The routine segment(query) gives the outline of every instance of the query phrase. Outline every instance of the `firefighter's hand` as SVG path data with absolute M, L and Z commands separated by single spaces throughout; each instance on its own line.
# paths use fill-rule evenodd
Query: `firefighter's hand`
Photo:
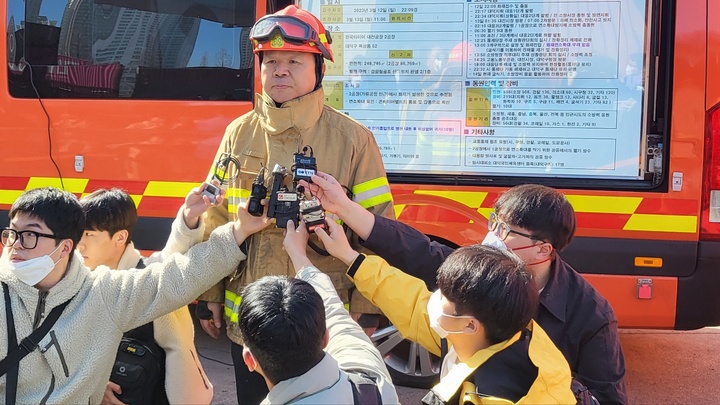
M 298 229 L 296 229 L 292 220 L 288 220 L 285 232 L 285 237 L 283 241 L 283 248 L 288 254 L 292 262 L 296 272 L 300 271 L 304 266 L 313 265 L 307 257 L 306 251 L 309 235 L 303 221 L 299 221 Z
M 222 325 L 222 303 L 213 302 L 199 301 L 196 310 L 196 315 L 204 331 L 210 336 L 215 339 L 219 339 L 221 325 Z M 203 308 L 208 310 L 209 313 L 203 314 L 198 314 L 198 310 L 202 304 Z
M 127 405 L 121 401 L 117 398 L 115 394 L 121 394 L 122 390 L 120 386 L 112 382 L 108 382 L 101 403 L 101 405 Z
M 333 256 L 339 259 L 349 266 L 353 263 L 360 253 L 356 251 L 351 247 L 346 235 L 341 225 L 338 224 L 333 221 L 327 221 L 328 228 L 328 232 L 320 228 L 315 229 L 315 233 L 323 243 L 325 249 Z
M 238 245 L 242 244 L 249 236 L 264 229 L 273 223 L 272 219 L 268 218 L 265 211 L 261 217 L 252 216 L 247 210 L 247 202 L 237 205 L 237 218 L 233 226 L 233 232 Z M 263 200 L 261 203 L 265 205 L 267 201 Z
M 189 229 L 197 229 L 200 220 L 200 216 L 212 206 L 222 203 L 225 195 L 225 190 L 222 189 L 216 180 L 211 183 L 204 182 L 199 186 L 192 189 L 185 198 L 185 202 L 183 210 L 183 218 Z M 207 193 L 202 192 L 208 187 L 208 184 L 211 184 L 211 188 L 213 187 L 218 191 L 218 195 L 211 200 Z
M 336 214 L 346 206 L 354 204 L 347 195 L 338 181 L 333 177 L 326 173 L 318 171 L 312 178 L 313 183 L 308 183 L 304 180 L 300 180 L 299 184 L 303 186 L 317 197 L 324 209 L 328 212 Z

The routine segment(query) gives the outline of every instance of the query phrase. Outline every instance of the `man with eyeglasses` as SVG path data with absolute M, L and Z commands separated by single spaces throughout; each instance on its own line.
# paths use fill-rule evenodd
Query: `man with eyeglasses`
M 233 156 L 240 166 L 237 176 L 228 183 L 228 203 L 211 208 L 207 214 L 208 230 L 233 220 L 235 207 L 247 199 L 253 189 L 253 183 L 263 167 L 273 168 L 277 163 L 290 169 L 294 162 L 294 155 L 309 145 L 319 168 L 334 175 L 353 195 L 354 200 L 373 213 L 385 217 L 394 218 L 392 198 L 378 146 L 371 132 L 355 120 L 325 104 L 325 94 L 321 83 L 326 69 L 325 60 L 333 62 L 332 37 L 317 17 L 307 11 L 292 5 L 280 11 L 260 18 L 251 30 L 250 39 L 260 64 L 261 94 L 256 94 L 255 109 L 229 123 L 213 163 L 217 162 L 223 154 Z M 263 377 L 256 373 L 249 372 L 243 361 L 243 342 L 237 325 L 243 287 L 265 275 L 295 276 L 295 271 L 287 255 L 277 253 L 282 247 L 283 229 L 271 227 L 251 237 L 246 246 L 248 258 L 236 273 L 198 298 L 197 314 L 206 333 L 217 339 L 223 314 L 226 322 L 228 336 L 232 342 L 231 350 L 235 371 L 238 404 L 258 404 L 268 393 Z M 340 262 L 312 251 L 308 254 L 321 270 L 329 275 L 343 302 L 350 305 L 349 310 L 368 334 L 377 327 L 380 312 L 360 294 L 351 295 L 352 283 L 344 277 L 344 265 Z M 270 176 L 264 180 L 267 190 L 272 190 Z M 291 176 L 287 176 L 285 183 L 292 191 Z M 322 245 L 313 235 L 314 244 Z
M 575 402 L 570 388 L 571 374 L 567 361 L 542 329 L 531 319 L 538 306 L 538 293 L 524 263 L 515 255 L 493 247 L 478 245 L 461 248 L 451 254 L 438 270 L 436 291 L 432 292 L 418 279 L 393 268 L 376 255 L 366 256 L 351 248 L 340 224 L 328 223 L 328 231 L 316 230 L 330 253 L 348 266 L 347 276 L 352 279 L 360 292 L 381 308 L 405 338 L 418 343 L 438 356 L 449 346 L 440 369 L 440 381 L 421 401 L 426 405 L 459 404 L 571 404 Z M 307 233 L 302 225 L 296 230 L 289 223 L 284 247 L 301 272 L 316 270 L 304 254 Z M 402 291 L 403 299 L 398 298 L 398 291 Z
M 587 389 L 602 404 L 627 404 L 624 357 L 618 334 L 617 319 L 611 305 L 578 273 L 557 254 L 573 240 L 576 226 L 574 210 L 563 194 L 551 188 L 539 185 L 527 184 L 514 187 L 502 194 L 495 203 L 495 211 L 490 217 L 488 225 L 489 231 L 482 244 L 510 250 L 524 261 L 540 292 L 540 303 L 535 320 L 547 333 L 567 359 L 574 376 L 574 391 L 580 399 L 593 400 L 586 397 Z M 329 175 L 320 172 L 312 178 L 314 184 L 301 183 L 310 189 L 320 200 L 327 211 L 337 214 L 363 241 L 363 245 L 385 259 L 389 264 L 423 280 L 431 291 L 436 289 L 437 270 L 455 248 L 432 241 L 422 233 L 403 223 L 375 216 L 360 209 L 345 197 L 336 181 Z
M 9 211 L 10 227 L 0 230 L 0 240 L 4 247 L 0 261 L 0 283 L 3 291 L 0 303 L 0 402 L 7 404 L 84 404 L 101 402 L 123 333 L 188 304 L 196 296 L 233 270 L 245 256 L 239 247 L 249 234 L 259 231 L 270 223 L 267 217 L 251 217 L 243 207 L 238 214 L 240 220 L 217 229 L 207 242 L 191 247 L 202 239 L 203 229 L 200 215 L 212 204 L 199 188 L 192 189 L 174 222 L 164 261 L 147 265 L 146 269 L 112 270 L 104 266 L 90 272 L 76 248 L 85 228 L 83 209 L 75 196 L 67 191 L 47 187 L 26 191 L 14 202 Z M 188 251 L 183 255 L 169 252 Z

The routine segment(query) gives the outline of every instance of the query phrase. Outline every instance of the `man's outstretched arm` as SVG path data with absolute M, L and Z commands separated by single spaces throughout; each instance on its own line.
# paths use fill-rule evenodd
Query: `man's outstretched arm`
M 372 214 L 356 203 L 349 199 L 338 182 L 328 174 L 320 172 L 312 177 L 313 183 L 300 182 L 307 188 L 319 199 L 325 210 L 336 215 L 362 239 L 362 245 L 384 259 L 391 265 L 406 273 L 423 280 L 431 291 L 436 289 L 436 276 L 437 270 L 449 254 L 453 252 L 453 248 L 431 240 L 421 232 L 401 222 Z
M 321 297 L 324 303 L 329 340 L 326 350 L 338 363 L 341 369 L 347 371 L 361 371 L 376 379 L 383 399 L 383 403 L 392 404 L 399 403 L 396 391 L 383 359 L 378 350 L 372 343 L 363 330 L 350 316 L 343 304 L 330 278 L 312 265 L 306 254 L 308 235 L 303 223 L 301 221 L 296 231 L 292 221 L 288 221 L 283 247 L 291 258 L 296 272 L 296 277 L 310 283 Z

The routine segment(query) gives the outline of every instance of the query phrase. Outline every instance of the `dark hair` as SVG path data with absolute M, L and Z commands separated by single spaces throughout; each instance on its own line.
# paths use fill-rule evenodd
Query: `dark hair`
M 556 251 L 561 251 L 570 243 L 574 236 L 576 227 L 576 218 L 573 208 L 564 195 L 552 188 L 534 184 L 525 184 L 511 188 L 500 196 L 495 204 L 495 211 L 500 218 L 511 226 L 517 226 L 528 230 L 538 240 L 551 243 Z
M 239 329 L 244 342 L 260 365 L 266 377 L 274 384 L 303 374 L 319 363 L 324 356 L 323 345 L 324 335 L 326 331 L 325 310 L 322 299 L 312 286 L 303 280 L 278 276 L 266 276 L 246 286 L 242 294 L 243 299 L 239 311 Z
M 506 340 L 525 327 L 536 312 L 539 298 L 537 288 L 530 275 L 526 270 L 525 265 L 518 257 L 506 251 L 489 246 L 473 245 L 458 249 L 448 256 L 438 271 L 438 286 L 444 297 L 455 305 L 456 315 L 471 315 L 483 324 L 488 341 L 493 344 Z
M 135 204 L 129 195 L 124 191 L 118 188 L 108 189 L 99 189 L 80 199 L 85 218 L 85 229 L 101 231 L 107 231 L 111 236 L 121 230 L 126 230 L 128 233 L 126 244 L 130 243 L 132 238 L 134 229 L 137 222 L 137 210 Z
M 61 240 L 66 239 L 72 240 L 74 249 L 80 240 L 84 230 L 84 216 L 80 205 L 76 197 L 69 192 L 52 187 L 45 187 L 28 190 L 18 197 L 11 207 L 9 214 L 10 221 L 19 213 L 23 213 L 29 216 L 43 221 L 56 237 L 55 244 L 58 245 Z

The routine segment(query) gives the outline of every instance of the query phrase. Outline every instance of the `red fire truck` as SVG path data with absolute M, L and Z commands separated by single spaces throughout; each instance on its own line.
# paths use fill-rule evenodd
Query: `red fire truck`
M 303 0 L 299 5 L 319 15 L 332 35 L 336 62 L 328 67 L 324 84 L 328 103 L 364 123 L 375 133 L 391 181 L 397 217 L 434 238 L 456 246 L 478 243 L 486 233 L 487 218 L 496 197 L 512 185 L 533 181 L 563 190 L 578 215 L 577 237 L 562 255 L 613 303 L 622 327 L 692 329 L 720 323 L 720 98 L 720 3 L 707 0 L 640 0 L 563 2 L 387 0 Z M 1 0 L 0 11 L 7 40 L 0 43 L 5 68 L 0 70 L 0 131 L 3 141 L 0 175 L 0 227 L 8 223 L 5 213 L 18 195 L 36 186 L 55 185 L 81 196 L 101 187 L 124 187 L 136 201 L 140 216 L 135 242 L 144 251 L 162 247 L 172 218 L 187 191 L 205 178 L 227 123 L 252 108 L 253 93 L 261 91 L 247 32 L 257 18 L 291 3 L 283 0 Z M 387 328 L 376 336 L 393 373 L 423 384 L 437 374 L 437 363 Z

